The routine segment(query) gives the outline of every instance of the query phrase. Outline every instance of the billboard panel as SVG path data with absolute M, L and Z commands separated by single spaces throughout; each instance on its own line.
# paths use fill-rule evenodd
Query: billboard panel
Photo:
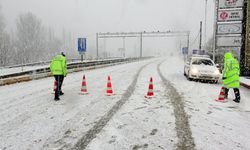
M 241 46 L 242 38 L 241 36 L 217 36 L 217 41 L 216 46 L 219 47 L 239 47 Z
M 244 0 L 219 0 L 219 8 L 221 9 L 230 8 L 234 8 L 243 7 L 243 4 Z
M 238 61 L 240 60 L 240 51 L 241 47 L 217 47 L 216 63 L 222 63 L 223 65 L 224 58 L 224 54 L 227 52 L 231 52 Z
M 223 24 L 218 24 L 217 27 L 217 34 L 241 34 L 242 32 L 242 23 L 232 23 L 228 24 L 222 23 Z
M 218 21 L 241 21 L 243 18 L 243 11 L 242 9 L 239 9 L 235 10 L 219 10 L 218 13 Z

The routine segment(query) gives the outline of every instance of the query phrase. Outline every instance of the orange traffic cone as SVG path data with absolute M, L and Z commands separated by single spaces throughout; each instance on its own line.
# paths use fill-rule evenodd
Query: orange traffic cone
M 224 91 L 225 91 L 224 87 L 222 87 L 219 95 L 218 99 L 216 99 L 216 101 L 221 102 L 226 102 L 224 101 L 225 99 L 225 95 Z
M 154 96 L 153 89 L 153 80 L 151 76 L 150 80 L 148 92 L 146 96 L 144 97 L 148 98 L 152 98 Z
M 84 74 L 83 77 L 81 90 L 81 93 L 79 93 L 83 95 L 88 94 L 87 90 L 86 79 Z
M 107 85 L 106 94 L 107 96 L 111 96 L 113 93 L 111 80 L 109 75 L 108 77 L 108 80 Z
M 54 82 L 53 92 L 55 93 L 56 92 L 57 84 L 56 79 Z

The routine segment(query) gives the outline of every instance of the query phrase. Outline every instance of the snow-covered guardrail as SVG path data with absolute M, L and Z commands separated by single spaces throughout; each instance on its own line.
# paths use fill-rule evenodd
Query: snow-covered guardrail
M 50 77 L 51 75 L 49 67 L 45 67 L 41 68 L 32 70 L 15 73 L 4 75 L 0 76 L 0 86 L 12 84 L 21 82 L 33 80 L 43 78 Z M 75 62 L 69 63 L 67 64 L 67 68 L 69 73 L 81 71 L 86 70 L 100 68 L 115 65 L 117 64 L 131 62 L 141 60 L 147 58 L 140 58 L 142 59 L 136 58 L 127 58 L 125 59 L 115 59 L 103 60 L 99 60 L 83 62 Z
M 6 66 L 0 67 L 0 69 L 9 68 L 14 68 L 21 67 L 30 66 L 45 65 L 50 63 L 52 61 L 41 61 L 39 62 L 35 62 L 31 63 L 21 64 L 16 65 Z M 68 61 L 66 62 L 73 62 L 80 61 L 80 59 L 75 58 L 71 58 L 66 60 Z

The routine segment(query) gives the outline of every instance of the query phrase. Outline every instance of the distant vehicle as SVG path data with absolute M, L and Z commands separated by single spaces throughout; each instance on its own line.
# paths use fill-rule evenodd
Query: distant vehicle
M 213 60 L 210 59 L 209 56 L 203 55 L 197 55 L 195 56 L 190 57 L 186 64 L 185 63 L 184 70 L 184 74 L 189 80 L 196 79 L 204 80 L 208 81 L 212 81 L 216 84 L 221 76 L 221 74 L 219 70 L 213 61 Z

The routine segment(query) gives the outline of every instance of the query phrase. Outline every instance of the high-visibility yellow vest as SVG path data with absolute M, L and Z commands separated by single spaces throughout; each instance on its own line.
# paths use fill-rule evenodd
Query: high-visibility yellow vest
M 50 69 L 53 75 L 62 75 L 66 76 L 67 74 L 67 68 L 66 59 L 65 57 L 61 55 L 56 55 L 58 56 L 54 57 L 50 64 Z
M 226 53 L 224 57 L 224 64 L 223 77 L 227 78 L 223 80 L 224 87 L 229 88 L 239 88 L 240 86 L 240 79 L 239 77 L 240 73 L 240 69 L 238 61 L 234 58 L 233 59 L 233 55 L 230 53 Z

